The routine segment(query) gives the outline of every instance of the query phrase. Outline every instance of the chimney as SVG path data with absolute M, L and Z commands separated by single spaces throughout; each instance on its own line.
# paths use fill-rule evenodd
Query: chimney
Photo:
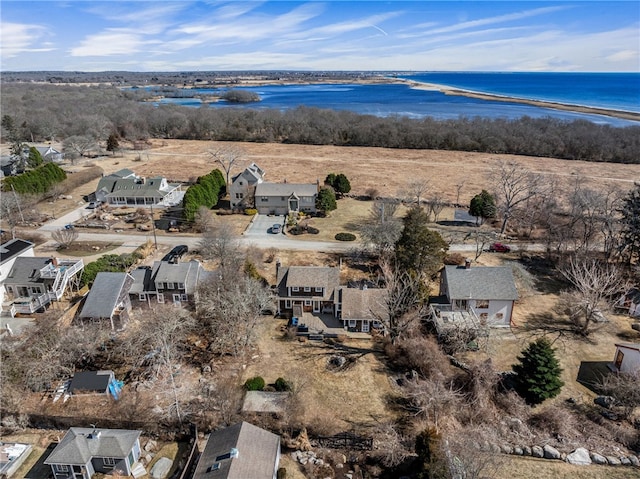
M 281 263 L 279 259 L 276 259 L 275 266 L 276 264 L 276 281 L 277 279 L 281 265 Z
M 466 258 L 465 261 L 465 269 L 470 269 L 471 267 L 471 260 L 468 258 Z

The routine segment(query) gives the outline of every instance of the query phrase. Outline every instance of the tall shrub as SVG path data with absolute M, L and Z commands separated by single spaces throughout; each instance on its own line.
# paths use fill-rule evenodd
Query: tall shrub
M 562 371 L 550 342 L 545 338 L 540 338 L 527 346 L 518 358 L 519 362 L 511 367 L 516 374 L 515 383 L 516 392 L 530 405 L 536 405 L 541 403 L 545 400 L 557 396 L 564 384 L 560 377 Z

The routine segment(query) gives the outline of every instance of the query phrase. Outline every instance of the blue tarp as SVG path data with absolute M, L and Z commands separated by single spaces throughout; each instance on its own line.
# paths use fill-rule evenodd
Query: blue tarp
M 113 396 L 115 400 L 118 400 L 120 396 L 122 388 L 124 384 L 123 381 L 120 381 L 117 380 L 110 382 L 108 387 L 109 393 Z

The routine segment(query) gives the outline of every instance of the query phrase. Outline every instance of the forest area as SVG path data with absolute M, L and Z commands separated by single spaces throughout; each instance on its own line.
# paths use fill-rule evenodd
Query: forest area
M 45 84 L 5 83 L 1 100 L 4 136 L 9 137 L 7 125 L 13 125 L 11 135 L 17 141 L 47 141 L 74 138 L 73 144 L 86 144 L 85 153 L 95 149 L 112 135 L 116 138 L 133 141 L 151 138 L 257 142 L 272 143 L 449 150 L 521 155 L 576 160 L 623 163 L 640 163 L 640 127 L 617 128 L 581 120 L 569 122 L 547 118 L 536 119 L 525 117 L 515 120 L 475 118 L 461 118 L 456 120 L 412 119 L 405 117 L 379 117 L 343 111 L 335 111 L 302 106 L 288 111 L 201 107 L 195 108 L 172 105 L 156 106 L 148 101 L 149 94 L 142 89 L 124 90 L 109 86 L 49 85 Z

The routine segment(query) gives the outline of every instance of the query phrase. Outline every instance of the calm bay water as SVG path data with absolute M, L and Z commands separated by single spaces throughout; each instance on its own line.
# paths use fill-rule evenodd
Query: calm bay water
M 515 119 L 525 116 L 536 118 L 549 117 L 569 121 L 579 119 L 615 126 L 640 125 L 640 122 L 625 120 L 598 115 L 560 111 L 515 103 L 479 99 L 444 94 L 440 92 L 413 88 L 403 84 L 362 85 L 358 84 L 314 84 L 310 85 L 275 85 L 240 88 L 258 94 L 261 98 L 260 102 L 246 104 L 233 104 L 222 101 L 209 104 L 214 108 L 272 109 L 285 110 L 302 106 L 351 111 L 361 114 L 369 114 L 383 117 L 400 116 L 419 118 L 431 117 L 440 120 L 477 117 Z M 452 86 L 473 91 L 630 111 L 640 112 L 640 74 L 580 74 L 526 73 L 522 74 L 488 73 L 426 73 L 402 77 L 416 81 Z M 167 98 L 161 102 L 195 107 L 203 105 L 198 98 Z M 206 95 L 221 93 L 222 89 L 198 89 L 198 93 Z

